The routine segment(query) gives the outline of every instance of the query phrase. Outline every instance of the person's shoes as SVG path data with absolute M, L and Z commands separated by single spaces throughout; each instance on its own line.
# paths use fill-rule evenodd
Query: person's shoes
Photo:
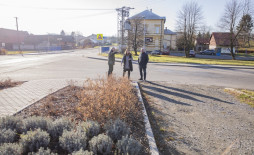
M 141 78 L 139 79 L 137 80 L 144 80 Z

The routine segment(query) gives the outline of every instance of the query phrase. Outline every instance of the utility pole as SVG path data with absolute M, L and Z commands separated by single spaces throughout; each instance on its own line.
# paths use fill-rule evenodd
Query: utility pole
M 129 10 L 131 9 L 135 9 L 133 8 L 123 6 L 122 8 L 118 8 L 116 9 L 118 17 L 117 18 L 117 23 L 118 21 L 117 26 L 118 26 L 117 29 L 117 38 L 120 51 L 123 53 L 123 50 L 125 43 L 124 39 L 125 35 L 125 30 L 124 26 L 126 18 L 130 17 L 129 16 Z
M 17 31 L 18 45 L 19 51 L 22 55 L 23 57 L 23 55 L 20 48 L 20 39 L 19 35 L 18 22 L 18 17 L 14 17 L 16 20 L 16 25 Z

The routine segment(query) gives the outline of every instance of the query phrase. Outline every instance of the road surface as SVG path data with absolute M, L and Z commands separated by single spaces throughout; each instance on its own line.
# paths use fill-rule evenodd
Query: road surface
M 108 67 L 106 58 L 98 56 L 98 49 L 85 49 L 83 50 L 78 50 L 57 54 L 44 54 L 24 55 L 24 58 L 20 55 L 10 56 L 0 56 L 0 79 L 4 79 L 8 77 L 14 80 L 23 81 L 46 79 L 77 79 L 98 78 L 98 76 L 106 76 Z M 196 84 L 210 86 L 212 85 L 217 86 L 237 88 L 254 89 L 254 67 L 242 66 L 227 66 L 191 64 L 169 63 L 149 63 L 147 70 L 147 81 L 159 81 L 180 84 Z M 131 74 L 131 80 L 137 81 L 139 78 L 139 72 L 137 62 L 134 62 L 134 70 Z M 119 60 L 115 64 L 113 73 L 118 76 L 122 76 L 122 67 Z

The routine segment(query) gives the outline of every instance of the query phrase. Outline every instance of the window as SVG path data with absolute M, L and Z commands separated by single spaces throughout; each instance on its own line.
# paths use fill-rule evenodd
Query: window
M 160 27 L 156 27 L 156 32 L 154 33 L 158 34 L 160 29 Z

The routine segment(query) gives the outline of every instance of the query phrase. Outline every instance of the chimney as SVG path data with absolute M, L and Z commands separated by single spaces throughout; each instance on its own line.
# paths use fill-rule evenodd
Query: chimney
M 152 9 L 150 9 L 150 12 L 152 12 Z

